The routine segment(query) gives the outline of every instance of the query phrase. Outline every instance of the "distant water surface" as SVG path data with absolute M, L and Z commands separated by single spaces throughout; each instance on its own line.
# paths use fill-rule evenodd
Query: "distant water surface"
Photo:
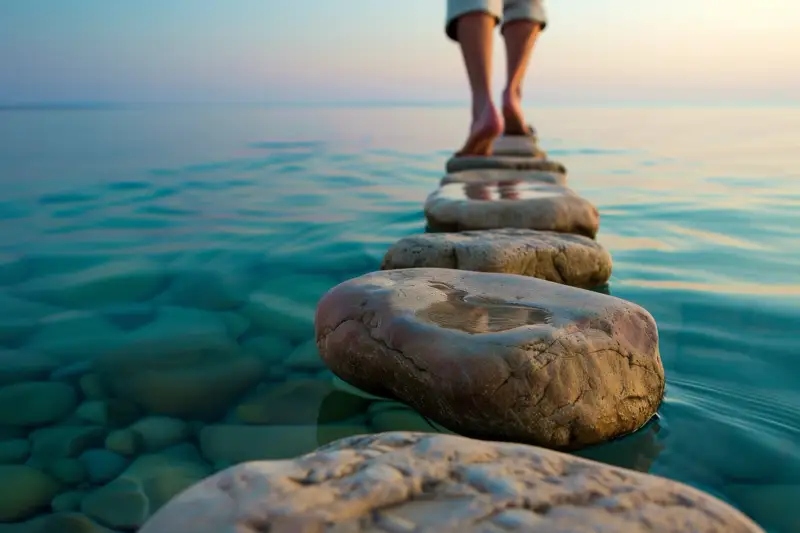
M 413 429 L 424 423 L 400 406 L 387 411 L 336 395 L 310 347 L 315 300 L 334 284 L 378 268 L 384 252 L 397 238 L 424 230 L 423 203 L 443 173 L 444 161 L 465 138 L 467 109 L 436 107 L 339 108 L 192 106 L 95 109 L 0 110 L 0 409 L 11 409 L 1 389 L 27 383 L 65 382 L 75 389 L 75 405 L 93 400 L 84 376 L 97 377 L 109 395 L 126 393 L 149 413 L 167 414 L 192 426 L 170 445 L 188 441 L 201 455 L 195 473 L 252 458 L 251 450 L 225 448 L 231 439 L 291 443 L 263 453 L 272 458 L 300 454 L 331 438 L 368 430 Z M 530 108 L 544 149 L 568 168 L 570 186 L 597 205 L 601 213 L 600 241 L 615 257 L 611 294 L 643 305 L 658 321 L 668 387 L 660 418 L 636 435 L 581 454 L 690 483 L 735 504 L 772 532 L 800 532 L 800 318 L 800 108 Z M 145 345 L 136 360 L 155 369 L 178 351 L 217 377 L 240 366 L 245 377 L 251 356 L 268 361 L 260 384 L 229 376 L 231 388 L 189 406 L 150 396 L 141 387 L 172 389 L 173 363 L 142 377 L 119 377 L 131 362 L 107 363 L 104 355 Z M 32 426 L 0 411 L 0 441 L 30 439 Z M 219 353 L 237 362 L 219 367 Z M 103 523 L 102 512 L 83 511 Z M 264 406 L 287 406 L 277 415 Z

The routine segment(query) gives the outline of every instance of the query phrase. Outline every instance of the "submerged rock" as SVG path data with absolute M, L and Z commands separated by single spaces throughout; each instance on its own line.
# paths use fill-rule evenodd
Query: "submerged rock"
M 234 401 L 251 387 L 263 379 L 267 371 L 264 361 L 254 356 L 241 353 L 235 343 L 222 339 L 209 339 L 207 343 L 191 342 L 182 344 L 179 336 L 175 342 L 138 343 L 98 361 L 96 368 L 105 389 L 112 391 L 115 396 L 132 401 L 152 413 L 187 418 L 215 418 L 229 410 Z
M 30 443 L 27 439 L 21 438 L 9 440 L 0 440 L 0 464 L 8 464 L 23 463 L 28 458 L 30 451 Z
M 75 408 L 77 404 L 77 396 L 74 389 L 69 385 L 57 382 L 27 382 L 8 385 L 0 387 L 0 424 L 29 427 L 34 426 L 40 426 L 54 423 L 68 416 Z
M 561 449 L 576 449 L 636 431 L 655 414 L 664 394 L 664 373 L 658 349 L 658 335 L 654 318 L 641 307 L 613 297 L 522 276 L 480 273 L 443 269 L 410 269 L 371 273 L 341 284 L 322 298 L 317 313 L 317 336 L 321 352 L 328 366 L 342 379 L 367 392 L 403 401 L 425 416 L 457 433 L 492 440 L 510 440 Z
M 324 424 L 343 421 L 365 412 L 370 402 L 364 398 L 336 390 L 330 380 L 302 379 L 286 381 L 282 383 L 263 386 L 239 404 L 234 411 L 235 418 L 239 421 L 250 424 L 293 425 L 312 425 L 316 423 Z
M 81 270 L 65 273 L 53 274 L 30 281 L 16 287 L 14 292 L 29 299 L 73 309 L 96 309 L 104 306 L 149 300 L 160 292 L 166 287 L 168 280 L 165 267 L 161 263 L 143 258 L 132 258 L 128 259 L 108 261 L 102 264 Z
M 194 447 L 190 445 L 182 445 L 159 453 L 140 456 L 118 477 L 110 483 L 88 494 L 82 501 L 81 510 L 88 516 L 109 527 L 127 530 L 134 530 L 139 527 L 155 512 L 174 496 L 211 474 L 211 468 L 202 460 Z
M 106 435 L 107 430 L 99 426 L 51 426 L 36 430 L 29 435 L 32 443 L 31 464 L 40 465 L 45 465 L 55 460 L 63 458 L 76 457 L 84 451 L 102 443 Z
M 514 228 L 572 233 L 594 238 L 599 230 L 599 213 L 595 206 L 568 188 L 556 185 L 518 180 L 469 184 L 453 183 L 443 185 L 428 196 L 424 206 L 424 211 L 429 231 L 438 232 Z
M 0 522 L 13 522 L 27 519 L 35 515 L 37 511 L 47 507 L 52 499 L 58 492 L 59 484 L 49 476 L 40 470 L 29 466 L 21 465 L 0 465 L 0 517 Z
M 381 268 L 385 270 L 426 267 L 524 275 L 573 286 L 585 288 L 597 287 L 607 282 L 611 275 L 612 259 L 609 253 L 595 241 L 583 236 L 560 233 L 508 228 L 496 230 L 471 231 L 456 233 L 429 233 L 405 237 L 390 247 L 383 260 Z
M 36 381 L 48 377 L 52 371 L 58 367 L 58 362 L 51 358 L 41 354 L 20 350 L 0 350 L 0 387 L 16 383 L 28 381 Z
M 370 433 L 369 429 L 362 425 L 306 425 L 262 426 L 226 424 L 222 425 L 210 425 L 203 428 L 199 435 L 201 451 L 206 460 L 216 464 L 231 464 L 246 461 L 269 459 L 287 459 L 303 453 L 310 452 L 319 446 L 347 436 Z
M 606 533 L 764 533 L 759 527 L 738 510 L 687 485 L 525 445 L 484 442 L 453 436 L 395 432 L 343 439 L 292 461 L 244 463 L 221 472 L 186 490 L 147 522 L 139 533 L 246 531 L 335 531 L 498 532 L 510 530 L 552 532 L 602 531 Z

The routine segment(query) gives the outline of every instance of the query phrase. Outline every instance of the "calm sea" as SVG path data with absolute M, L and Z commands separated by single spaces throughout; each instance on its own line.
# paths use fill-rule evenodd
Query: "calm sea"
M 88 403 L 119 397 L 189 424 L 169 445 L 191 445 L 212 468 L 253 457 L 253 451 L 222 449 L 226 427 L 244 424 L 266 430 L 263 442 L 286 441 L 280 450 L 263 450 L 263 457 L 293 456 L 313 449 L 324 437 L 325 423 L 347 431 L 417 427 L 412 413 L 374 423 L 376 409 L 337 406 L 324 368 L 316 367 L 310 345 L 315 300 L 335 283 L 377 269 L 387 247 L 400 237 L 424 230 L 422 204 L 441 176 L 446 158 L 463 140 L 467 125 L 466 107 L 364 107 L 155 106 L 113 109 L 0 110 L 0 429 L 0 440 L 18 442 L 18 452 L 7 463 L 42 465 L 56 459 L 39 449 L 34 429 L 47 425 L 116 424 L 85 413 L 66 413 Z M 567 165 L 571 187 L 597 205 L 601 213 L 600 241 L 615 258 L 610 293 L 648 308 L 658 322 L 668 386 L 660 417 L 640 433 L 580 454 L 683 481 L 730 501 L 773 532 L 800 532 L 800 240 L 800 108 L 540 108 L 527 110 L 550 157 Z M 108 448 L 124 458 L 119 471 L 136 459 L 99 439 L 74 451 L 88 472 L 77 487 L 91 491 L 114 478 L 95 474 L 83 448 Z M 249 357 L 262 357 L 270 366 L 258 380 L 224 374 Z M 96 363 L 118 349 L 143 351 L 140 367 Z M 54 381 L 72 389 L 58 388 L 63 412 L 41 400 Z M 34 392 L 39 400 L 33 413 L 20 413 L 18 402 Z M 86 501 L 80 508 L 94 519 L 114 526 Z M 153 397 L 176 392 L 176 382 L 188 390 L 184 398 Z M 31 512 L 6 513 L 5 521 L 31 519 Z M 205 396 L 192 400 L 198 382 L 206 387 Z M 218 392 L 202 369 L 223 382 Z M 179 374 L 187 356 L 192 377 Z M 236 362 L 220 367 L 216 354 Z M 33 497 L 40 514 L 50 506 Z

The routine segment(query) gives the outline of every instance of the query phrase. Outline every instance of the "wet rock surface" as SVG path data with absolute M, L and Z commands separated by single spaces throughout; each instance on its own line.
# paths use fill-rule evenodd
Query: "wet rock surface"
M 599 213 L 594 205 L 566 187 L 540 182 L 527 182 L 520 180 L 466 183 L 449 183 L 441 186 L 426 198 L 424 209 L 428 230 L 434 232 L 517 228 L 572 233 L 594 238 L 599 230 Z
M 447 269 L 421 268 L 370 273 L 333 288 L 320 302 L 316 319 L 317 341 L 324 361 L 341 379 L 368 393 L 400 400 L 450 430 L 473 437 L 530 443 L 559 449 L 577 449 L 635 431 L 655 414 L 664 394 L 664 373 L 658 350 L 658 332 L 652 316 L 639 306 L 613 297 L 522 276 L 466 272 Z
M 377 435 L 346 438 L 291 461 L 244 463 L 197 483 L 160 510 L 140 531 L 150 533 L 239 531 L 243 533 L 311 531 L 434 532 L 446 531 L 479 532 L 527 531 L 546 533 L 565 532 L 644 533 L 762 533 L 761 529 L 736 509 L 687 485 L 525 445 L 482 442 L 455 436 L 394 432 Z
M 452 173 L 471 170 L 490 169 L 519 170 L 535 170 L 547 172 L 567 173 L 564 164 L 541 157 L 494 155 L 492 156 L 475 156 L 453 157 L 446 162 L 446 172 Z
M 509 228 L 507 229 L 462 232 L 456 233 L 430 233 L 405 237 L 390 247 L 383 259 L 381 268 L 385 270 L 426 267 L 524 275 L 573 286 L 587 288 L 597 287 L 607 282 L 611 274 L 612 262 L 610 254 L 594 240 L 582 236 L 550 232 Z

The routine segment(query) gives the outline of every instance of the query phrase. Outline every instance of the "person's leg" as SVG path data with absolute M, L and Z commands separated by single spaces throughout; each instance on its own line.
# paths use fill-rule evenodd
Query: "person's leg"
M 460 45 L 470 85 L 472 100 L 472 119 L 469 136 L 458 155 L 487 155 L 491 153 L 493 140 L 502 133 L 502 120 L 492 100 L 491 80 L 492 68 L 493 31 L 499 19 L 500 0 L 448 0 L 448 10 L 447 33 L 450 38 L 456 40 Z
M 526 123 L 522 110 L 521 98 L 523 81 L 537 37 L 547 23 L 543 0 L 504 0 L 504 21 L 502 32 L 505 41 L 507 57 L 507 83 L 504 91 L 502 108 L 506 135 L 523 135 L 531 133 Z

